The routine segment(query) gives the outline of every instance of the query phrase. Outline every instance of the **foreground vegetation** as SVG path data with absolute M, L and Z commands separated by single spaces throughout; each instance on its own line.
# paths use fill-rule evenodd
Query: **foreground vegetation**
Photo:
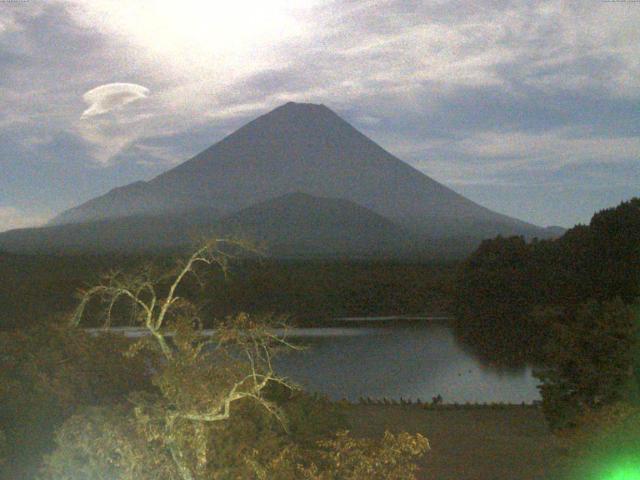
M 2 478 L 76 479 L 81 478 L 255 479 L 464 478 L 510 478 L 517 469 L 519 478 L 599 479 L 611 472 L 640 472 L 640 306 L 640 198 L 596 214 L 589 226 L 577 226 L 558 240 L 526 243 L 521 237 L 487 240 L 461 267 L 455 282 L 450 282 L 452 267 L 446 264 L 241 261 L 232 274 L 225 276 L 234 253 L 211 243 L 181 264 L 165 256 L 153 267 L 145 257 L 115 257 L 115 265 L 138 264 L 133 274 L 117 270 L 99 278 L 112 257 L 4 257 L 3 270 L 9 273 L 0 298 L 19 321 L 5 321 L 0 336 L 0 471 Z M 331 403 L 297 390 L 271 368 L 271 358 L 282 349 L 296 348 L 269 333 L 282 313 L 297 312 L 299 320 L 313 321 L 301 313 L 322 312 L 323 316 L 412 313 L 449 308 L 446 299 L 453 292 L 457 314 L 456 331 L 470 349 L 485 360 L 508 364 L 536 362 L 541 383 L 542 409 L 450 410 L 404 406 L 349 406 Z M 110 334 L 89 337 L 78 325 L 107 326 L 135 322 L 148 330 L 149 336 L 134 342 Z M 219 336 L 214 344 L 199 333 L 217 316 Z M 74 325 L 56 319 L 56 314 L 79 302 Z M 87 283 L 80 299 L 70 300 L 70 290 Z M 427 433 L 435 447 L 428 451 Z M 555 436 L 544 426 L 542 414 Z M 513 420 L 514 430 L 503 428 Z M 243 307 L 251 314 L 236 314 Z
M 373 478 L 401 480 L 415 478 L 416 460 L 430 448 L 425 436 L 388 432 L 376 439 L 355 438 L 342 428 L 341 414 L 331 404 L 302 393 L 272 369 L 272 358 L 283 348 L 296 348 L 272 333 L 273 322 L 241 313 L 218 324 L 215 338 L 201 336 L 200 309 L 184 295 L 183 282 L 189 275 L 198 278 L 199 266 L 217 266 L 224 272 L 233 253 L 220 248 L 221 241 L 209 242 L 168 273 L 148 267 L 131 274 L 116 272 L 106 275 L 100 283 L 83 291 L 71 325 L 2 333 L 0 416 L 2 423 L 2 472 L 6 478 L 78 479 L 120 478 L 125 479 L 297 479 L 320 480 Z M 127 345 L 108 336 L 91 338 L 76 327 L 92 315 L 99 315 L 106 329 L 119 318 L 132 320 L 146 329 L 149 335 Z

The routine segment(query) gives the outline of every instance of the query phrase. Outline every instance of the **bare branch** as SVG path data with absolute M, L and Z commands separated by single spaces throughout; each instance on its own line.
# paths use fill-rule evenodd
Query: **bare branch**
M 94 298 L 104 303 L 106 317 L 103 327 L 110 328 L 115 307 L 120 299 L 129 301 L 138 319 L 149 332 L 164 356 L 164 362 L 158 365 L 158 376 L 161 394 L 160 401 L 152 407 L 155 417 L 164 424 L 165 441 L 177 470 L 183 480 L 194 480 L 199 465 L 189 465 L 190 457 L 184 454 L 181 443 L 177 439 L 185 421 L 194 422 L 193 428 L 202 433 L 206 423 L 229 420 L 234 402 L 247 399 L 257 402 L 287 430 L 286 418 L 278 406 L 264 397 L 264 391 L 271 382 L 293 389 L 298 388 L 275 373 L 272 362 L 275 347 L 299 348 L 270 331 L 268 323 L 255 321 L 244 313 L 218 327 L 216 340 L 206 340 L 202 333 L 202 324 L 194 304 L 177 294 L 186 276 L 192 274 L 202 286 L 202 280 L 195 269 L 200 265 L 217 266 L 226 277 L 230 261 L 236 258 L 233 252 L 223 250 L 221 246 L 237 247 L 249 252 L 260 253 L 247 242 L 228 239 L 214 239 L 206 242 L 168 275 L 156 275 L 151 266 L 144 267 L 137 275 L 128 276 L 118 272 L 111 272 L 103 277 L 101 284 L 81 292 L 80 302 L 71 320 L 76 326 L 85 318 L 87 306 Z M 185 392 L 184 371 L 193 376 L 191 384 L 196 386 L 193 392 Z M 168 342 L 168 319 L 175 328 L 173 346 Z M 201 445 L 198 458 L 207 458 L 206 445 Z M 144 347 L 140 340 L 129 350 L 134 353 Z

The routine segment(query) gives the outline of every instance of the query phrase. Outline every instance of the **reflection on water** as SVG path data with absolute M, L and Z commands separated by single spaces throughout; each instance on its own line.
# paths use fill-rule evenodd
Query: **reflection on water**
M 382 329 L 366 328 L 357 328 L 329 327 L 317 328 L 298 328 L 278 329 L 273 329 L 272 332 L 276 335 L 289 339 L 295 338 L 297 340 L 296 344 L 309 344 L 304 339 L 316 337 L 341 337 L 354 336 L 371 335 Z
M 333 399 L 346 399 L 357 401 L 360 397 L 421 400 L 428 401 L 440 393 L 445 403 L 482 402 L 530 403 L 540 398 L 530 367 L 507 369 L 482 364 L 458 345 L 450 328 L 442 324 L 425 324 L 374 328 L 321 328 L 292 330 L 288 335 L 295 343 L 307 345 L 307 349 L 301 352 L 290 352 L 278 358 L 276 365 L 279 372 L 311 391 L 322 393 Z

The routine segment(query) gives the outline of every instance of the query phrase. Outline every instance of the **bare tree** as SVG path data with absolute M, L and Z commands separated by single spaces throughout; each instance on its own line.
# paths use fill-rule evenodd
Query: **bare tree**
M 232 404 L 241 400 L 254 401 L 280 420 L 286 430 L 286 420 L 277 405 L 265 397 L 265 389 L 273 382 L 289 388 L 296 388 L 273 370 L 272 357 L 280 347 L 298 348 L 273 333 L 274 322 L 265 319 L 255 320 L 245 313 L 228 319 L 217 327 L 212 338 L 203 335 L 197 307 L 189 299 L 179 296 L 178 292 L 186 277 L 192 275 L 198 278 L 198 267 L 217 267 L 226 275 L 229 263 L 234 257 L 233 249 L 252 250 L 248 243 L 231 240 L 215 239 L 206 242 L 185 261 L 167 274 L 159 274 L 148 266 L 132 275 L 116 272 L 106 275 L 101 283 L 81 292 L 81 300 L 70 321 L 77 326 L 86 318 L 90 302 L 98 300 L 103 309 L 105 330 L 111 328 L 115 305 L 123 301 L 131 305 L 134 318 L 149 334 L 131 344 L 127 354 L 134 355 L 146 349 L 159 353 L 153 380 L 159 388 L 160 395 L 140 394 L 132 397 L 136 418 L 144 433 L 150 441 L 159 441 L 169 451 L 177 472 L 182 480 L 194 480 L 207 463 L 209 454 L 207 436 L 211 434 L 210 424 L 228 420 L 232 417 Z

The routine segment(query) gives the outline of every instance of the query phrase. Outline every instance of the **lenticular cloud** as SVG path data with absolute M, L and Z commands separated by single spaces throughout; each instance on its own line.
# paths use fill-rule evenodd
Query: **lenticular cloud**
M 121 107 L 137 100 L 148 97 L 149 89 L 140 85 L 129 83 L 111 83 L 100 86 L 88 91 L 83 95 L 83 99 L 90 106 L 82 114 L 83 118 L 100 115 Z

